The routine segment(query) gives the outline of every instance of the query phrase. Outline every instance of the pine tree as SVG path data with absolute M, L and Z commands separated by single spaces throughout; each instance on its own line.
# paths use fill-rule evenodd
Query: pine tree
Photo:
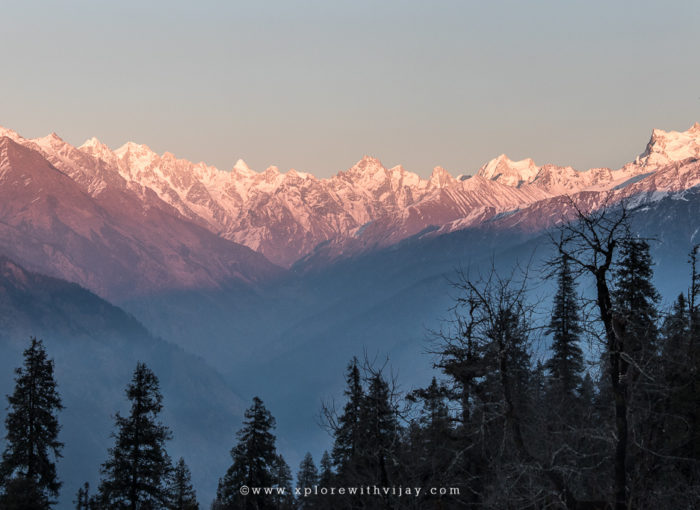
M 300 487 L 312 487 L 318 484 L 319 480 L 319 475 L 312 456 L 310 452 L 307 452 L 300 464 L 297 476 L 297 485 Z
M 690 328 L 690 333 L 693 339 L 700 337 L 700 272 L 698 269 L 697 255 L 700 250 L 700 244 L 694 245 L 689 255 L 689 262 L 691 266 L 691 284 L 688 293 L 689 322 Z
M 171 438 L 170 430 L 157 419 L 162 409 L 162 398 L 157 377 L 144 363 L 138 363 L 131 382 L 126 389 L 127 398 L 132 402 L 129 417 L 123 417 L 117 412 L 116 419 L 115 447 L 109 449 L 109 458 L 101 467 L 102 478 L 99 488 L 100 503 L 107 508 L 118 510 L 162 509 L 168 505 L 168 491 L 167 484 L 171 469 L 171 463 L 164 444 Z
M 664 437 L 672 455 L 678 458 L 700 460 L 700 412 L 698 412 L 698 395 L 700 391 L 700 359 L 698 355 L 699 346 L 693 337 L 692 305 L 686 299 L 684 295 L 680 294 L 663 324 L 662 331 L 663 345 L 662 358 L 665 380 L 669 395 Z
M 241 487 L 256 488 L 274 487 L 276 481 L 274 471 L 278 461 L 275 443 L 275 437 L 271 431 L 275 426 L 275 420 L 259 398 L 255 396 L 252 406 L 246 411 L 242 429 L 237 432 L 238 444 L 230 451 L 233 462 L 225 475 L 219 482 L 215 507 L 228 510 L 239 508 L 247 508 L 260 510 L 276 508 L 276 502 L 272 496 L 264 493 L 243 495 L 239 492 Z
M 445 475 L 445 471 L 452 458 L 446 455 L 450 447 L 450 441 L 453 431 L 447 403 L 448 390 L 437 382 L 434 376 L 428 388 L 415 390 L 407 396 L 408 401 L 422 403 L 417 422 L 420 430 L 418 439 L 422 453 L 421 457 L 429 460 L 431 477 L 441 477 Z
M 333 466 L 331 457 L 328 452 L 329 451 L 324 451 L 321 459 L 320 466 L 319 485 L 322 487 L 329 487 L 332 482 L 334 475 L 333 470 Z
M 275 502 L 275 508 L 278 510 L 293 510 L 295 502 L 292 487 L 292 474 L 289 466 L 281 454 L 276 455 L 272 470 L 274 494 L 273 498 Z
M 320 463 L 320 470 L 318 484 L 320 488 L 328 488 L 334 486 L 335 475 L 333 471 L 333 461 L 328 451 L 324 451 Z M 319 495 L 313 498 L 313 505 L 305 508 L 315 508 L 322 509 L 338 507 L 338 501 L 335 496 L 319 494 Z
M 663 391 L 659 383 L 661 376 L 659 370 L 658 319 L 659 315 L 656 305 L 660 298 L 652 283 L 653 271 L 649 245 L 647 241 L 629 236 L 621 245 L 619 262 L 615 275 L 615 288 L 612 294 L 613 306 L 619 325 L 622 348 L 628 357 L 629 367 L 626 376 L 626 384 L 629 403 L 628 416 L 630 431 L 635 440 L 630 442 L 627 463 L 627 476 L 633 485 L 643 484 L 659 460 L 653 453 L 659 452 L 662 447 L 659 439 L 663 433 L 664 421 Z M 631 495 L 634 506 L 644 506 L 639 495 Z
M 689 450 L 687 454 L 700 463 L 700 411 L 697 404 L 697 396 L 700 392 L 700 273 L 697 262 L 697 255 L 700 250 L 700 245 L 694 245 L 690 254 L 691 272 L 691 285 L 688 293 L 689 297 L 689 331 L 686 351 L 687 355 L 687 382 L 684 395 L 690 432 Z
M 89 483 L 85 482 L 83 487 L 79 488 L 79 489 L 76 495 L 76 499 L 74 502 L 76 505 L 76 510 L 99 510 L 100 508 L 96 496 L 90 496 L 89 491 Z
M 74 502 L 76 505 L 76 510 L 89 510 L 89 484 L 85 481 L 84 487 L 80 487 L 76 495 L 76 499 Z
M 319 485 L 319 474 L 310 452 L 307 452 L 300 464 L 297 476 L 297 487 L 301 488 L 303 493 L 304 489 L 313 490 L 314 487 Z M 298 502 L 298 508 L 305 510 L 316 508 L 316 499 L 312 494 L 299 497 Z
M 691 457 L 700 462 L 700 412 L 697 405 L 697 396 L 700 392 L 700 273 L 697 262 L 697 255 L 700 250 L 700 244 L 693 246 L 690 256 L 691 270 L 691 285 L 689 291 L 689 308 L 688 312 L 689 320 L 689 332 L 686 352 L 688 357 L 687 369 L 689 375 L 686 388 L 686 405 L 693 408 L 688 414 L 691 440 L 689 445 Z M 695 396 L 695 405 L 693 406 L 693 396 Z
M 349 478 L 356 475 L 356 461 L 359 454 L 359 446 L 363 433 L 361 426 L 361 414 L 364 395 L 357 358 L 353 358 L 346 369 L 346 388 L 345 393 L 347 400 L 342 413 L 338 420 L 338 426 L 335 432 L 335 439 L 332 452 L 333 462 L 337 469 L 338 475 L 346 478 L 349 483 Z
M 449 393 L 446 387 L 438 383 L 434 376 L 431 383 L 427 388 L 415 390 L 406 397 L 408 401 L 422 404 L 418 416 L 409 429 L 405 442 L 409 444 L 402 447 L 403 458 L 399 465 L 408 472 L 402 473 L 402 478 L 411 477 L 411 484 L 415 486 L 454 487 L 461 481 L 461 477 L 454 473 L 455 460 L 453 452 L 457 450 L 451 419 L 446 401 Z
M 552 356 L 545 364 L 550 376 L 549 380 L 550 396 L 561 404 L 567 405 L 566 402 L 573 402 L 582 382 L 583 362 L 583 353 L 580 347 L 580 336 L 582 332 L 580 313 L 574 280 L 567 256 L 561 256 L 557 281 L 558 286 L 554 299 L 554 304 L 547 332 L 553 336 L 553 341 L 551 346 Z M 557 406 L 558 410 L 563 406 Z
M 169 486 L 169 497 L 168 510 L 199 510 L 199 506 L 196 498 L 196 494 L 191 482 L 191 473 L 183 458 L 180 458 L 174 468 L 171 474 Z
M 615 289 L 612 294 L 614 308 L 625 332 L 624 337 L 627 352 L 639 363 L 643 363 L 657 354 L 657 341 L 658 331 L 657 327 L 658 313 L 656 305 L 660 297 L 652 282 L 653 274 L 650 246 L 646 240 L 629 237 L 621 244 L 620 259 L 615 275 Z
M 363 399 L 360 411 L 360 421 L 362 433 L 360 440 L 360 457 L 363 474 L 370 482 L 389 487 L 392 477 L 392 470 L 399 441 L 399 426 L 389 386 L 379 371 L 370 375 L 367 393 Z
M 5 447 L 0 464 L 0 479 L 2 490 L 0 501 L 2 508 L 48 509 L 52 506 L 61 486 L 56 473 L 56 460 L 61 457 L 62 443 L 57 440 L 60 428 L 56 414 L 63 408 L 54 377 L 54 361 L 48 359 L 43 343 L 35 338 L 31 338 L 31 344 L 24 352 L 24 366 L 15 370 L 15 388 L 13 394 L 8 396 L 9 412 L 5 421 L 6 426 Z

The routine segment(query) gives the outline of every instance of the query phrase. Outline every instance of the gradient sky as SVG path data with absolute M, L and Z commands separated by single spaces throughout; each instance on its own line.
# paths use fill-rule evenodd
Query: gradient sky
M 642 151 L 653 127 L 684 131 L 700 118 L 700 1 L 582 1 L 303 1 L 299 0 L 261 1 L 29 1 L 3 2 L 0 11 L 0 124 L 31 138 L 54 131 L 75 145 L 94 135 L 115 149 L 127 140 L 148 144 L 152 149 L 229 169 L 239 157 L 259 171 L 271 164 L 327 176 L 349 167 L 364 154 L 375 155 L 387 166 L 399 164 L 426 177 L 437 164 L 454 174 L 471 173 L 502 152 L 514 159 L 533 157 L 537 163 L 571 164 L 579 170 L 595 166 L 619 167 Z

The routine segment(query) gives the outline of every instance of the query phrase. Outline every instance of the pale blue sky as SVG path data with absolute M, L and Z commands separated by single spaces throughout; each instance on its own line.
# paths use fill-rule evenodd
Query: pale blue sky
M 503 152 L 515 159 L 531 156 L 539 163 L 571 164 L 580 169 L 596 166 L 618 167 L 643 150 L 652 128 L 684 130 L 700 119 L 700 2 L 532 1 L 250 1 L 53 1 L 2 2 L 0 14 L 0 124 L 31 138 L 54 131 L 74 145 L 93 135 L 115 148 L 130 139 L 184 157 L 229 169 L 240 156 L 258 171 L 272 164 L 327 176 L 350 166 L 364 154 L 377 156 L 388 166 L 399 164 L 424 176 L 437 164 L 454 173 L 473 173 L 481 164 Z

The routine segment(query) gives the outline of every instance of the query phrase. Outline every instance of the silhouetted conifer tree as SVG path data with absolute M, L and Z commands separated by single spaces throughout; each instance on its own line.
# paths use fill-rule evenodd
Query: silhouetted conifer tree
M 552 316 L 548 326 L 547 333 L 552 335 L 553 340 L 551 345 L 552 355 L 545 363 L 545 367 L 549 373 L 548 386 L 551 402 L 557 403 L 557 411 L 562 411 L 568 405 L 576 400 L 576 396 L 582 382 L 583 364 L 583 354 L 580 344 L 582 330 L 581 319 L 575 283 L 567 256 L 561 256 L 557 276 L 557 291 L 554 297 L 554 305 L 552 311 Z
M 118 412 L 115 419 L 117 430 L 113 435 L 116 444 L 109 451 L 109 458 L 101 467 L 102 478 L 99 488 L 99 501 L 103 508 L 121 510 L 162 509 L 168 506 L 168 483 L 171 470 L 171 463 L 165 448 L 165 442 L 171 438 L 171 434 L 167 427 L 157 420 L 162 408 L 162 398 L 157 377 L 144 363 L 138 363 L 131 382 L 126 388 L 126 395 L 131 403 L 129 417 L 123 417 Z
M 100 508 L 96 495 L 90 496 L 89 491 L 89 483 L 85 482 L 83 487 L 79 488 L 79 489 L 76 495 L 76 499 L 74 502 L 76 505 L 76 510 L 99 510 Z
M 297 483 L 299 487 L 311 487 L 318 484 L 319 477 L 318 472 L 310 452 L 307 452 L 300 464 L 297 476 Z
M 197 502 L 196 493 L 191 482 L 191 473 L 183 458 L 180 458 L 172 471 L 168 487 L 169 497 L 168 510 L 199 510 L 199 506 Z
M 390 389 L 388 384 L 379 371 L 370 375 L 367 393 L 363 399 L 360 411 L 360 421 L 362 433 L 360 440 L 360 457 L 363 474 L 368 483 L 374 483 L 386 487 L 390 485 L 393 478 L 394 467 L 399 443 L 399 428 L 396 411 Z
M 647 362 L 649 358 L 657 355 L 657 339 L 658 333 L 657 322 L 659 314 L 655 304 L 660 300 L 659 295 L 652 282 L 653 275 L 652 262 L 648 241 L 629 237 L 621 244 L 620 259 L 615 275 L 615 288 L 612 294 L 614 308 L 623 325 L 627 350 L 638 362 Z M 638 365 L 637 369 L 644 368 Z
M 685 386 L 683 400 L 687 411 L 685 415 L 689 423 L 689 454 L 696 462 L 700 462 L 700 407 L 697 403 L 697 397 L 700 393 L 700 270 L 697 263 L 697 256 L 700 249 L 700 245 L 694 245 L 690 253 L 691 275 L 691 285 L 689 291 L 688 307 L 689 329 L 686 350 L 687 354 L 687 379 Z
M 401 459 L 402 477 L 406 477 L 414 487 L 454 487 L 462 484 L 462 478 L 455 468 L 455 459 L 459 446 L 455 439 L 455 433 L 447 403 L 449 391 L 433 377 L 431 383 L 427 388 L 415 390 L 407 396 L 407 400 L 421 405 L 416 419 L 412 422 L 405 440 L 406 444 L 401 449 L 403 454 Z M 425 502 L 427 495 L 423 495 L 419 504 L 426 508 Z M 439 496 L 431 499 L 439 500 Z M 429 506 L 440 506 L 437 504 Z
M 56 460 L 60 458 L 63 445 L 58 439 L 60 428 L 56 414 L 63 408 L 54 377 L 54 362 L 48 358 L 42 341 L 32 338 L 30 345 L 24 352 L 24 365 L 16 370 L 14 394 L 8 396 L 9 411 L 5 421 L 6 428 L 5 447 L 0 464 L 0 508 L 47 509 L 53 505 L 61 487 L 56 472 Z
M 356 465 L 359 454 L 360 443 L 363 435 L 361 420 L 361 415 L 364 396 L 364 392 L 357 358 L 353 358 L 347 367 L 346 376 L 346 386 L 345 395 L 347 400 L 342 413 L 338 419 L 338 423 L 334 434 L 335 438 L 332 453 L 333 462 L 336 467 L 338 475 L 349 481 L 358 475 Z
M 319 474 L 311 454 L 307 452 L 300 464 L 297 476 L 297 487 L 301 488 L 303 493 L 304 488 L 312 489 L 319 485 Z M 298 508 L 308 510 L 315 508 L 317 508 L 315 496 L 312 495 L 308 496 L 303 496 L 298 498 Z
M 225 475 L 219 482 L 216 499 L 214 504 L 215 508 L 228 510 L 239 509 L 250 509 L 263 510 L 276 508 L 277 502 L 275 497 L 262 491 L 256 495 L 251 489 L 274 487 L 277 481 L 276 467 L 280 468 L 275 445 L 275 437 L 271 432 L 275 427 L 275 420 L 259 398 L 255 396 L 252 406 L 246 411 L 242 429 L 237 432 L 238 443 L 231 451 L 233 463 Z M 250 488 L 251 492 L 245 495 L 240 492 L 242 485 Z
M 320 488 L 328 488 L 334 485 L 335 475 L 333 471 L 333 461 L 328 451 L 324 451 L 319 465 L 320 469 L 318 484 Z M 332 508 L 332 496 L 320 494 L 315 499 L 315 508 L 321 509 Z
M 274 492 L 273 498 L 275 502 L 275 508 L 278 510 L 292 510 L 295 506 L 295 501 L 292 488 L 292 475 L 291 470 L 282 455 L 277 454 L 273 465 L 272 472 L 274 482 L 273 486 L 276 490 Z
M 76 495 L 76 499 L 74 502 L 76 505 L 76 510 L 89 510 L 89 483 L 85 482 L 84 486 L 79 488 Z
M 332 460 L 328 452 L 325 450 L 321 458 L 320 467 L 319 484 L 323 486 L 328 486 L 331 482 L 334 476 Z

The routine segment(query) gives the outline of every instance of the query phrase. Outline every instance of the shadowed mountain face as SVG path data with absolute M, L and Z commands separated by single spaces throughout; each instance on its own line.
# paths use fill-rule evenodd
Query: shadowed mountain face
M 51 164 L 37 151 L 20 145 L 6 136 L 0 140 L 0 252 L 35 270 L 76 282 L 104 296 L 112 298 L 166 289 L 194 287 L 199 288 L 218 287 L 232 280 L 247 282 L 273 277 L 280 271 L 260 254 L 218 236 L 182 217 L 173 209 L 150 192 L 141 197 L 125 188 L 110 185 L 94 197 L 77 182 Z
M 115 412 L 128 413 L 125 390 L 138 360 L 146 362 L 158 375 L 164 397 L 163 421 L 172 429 L 175 436 L 168 449 L 173 458 L 184 456 L 192 469 L 194 479 L 203 501 L 212 499 L 218 478 L 229 465 L 228 449 L 240 424 L 245 405 L 211 366 L 198 357 L 187 353 L 174 345 L 154 337 L 133 317 L 75 284 L 30 272 L 6 258 L 0 258 L 0 395 L 10 394 L 14 386 L 13 369 L 23 364 L 22 351 L 28 346 L 30 335 L 43 339 L 50 357 L 55 360 L 55 375 L 65 408 L 60 415 L 61 430 L 59 439 L 66 445 L 58 465 L 59 476 L 63 484 L 60 508 L 72 508 L 70 503 L 79 486 L 86 481 L 96 488 L 100 464 L 107 459 L 107 448 L 111 446 Z

